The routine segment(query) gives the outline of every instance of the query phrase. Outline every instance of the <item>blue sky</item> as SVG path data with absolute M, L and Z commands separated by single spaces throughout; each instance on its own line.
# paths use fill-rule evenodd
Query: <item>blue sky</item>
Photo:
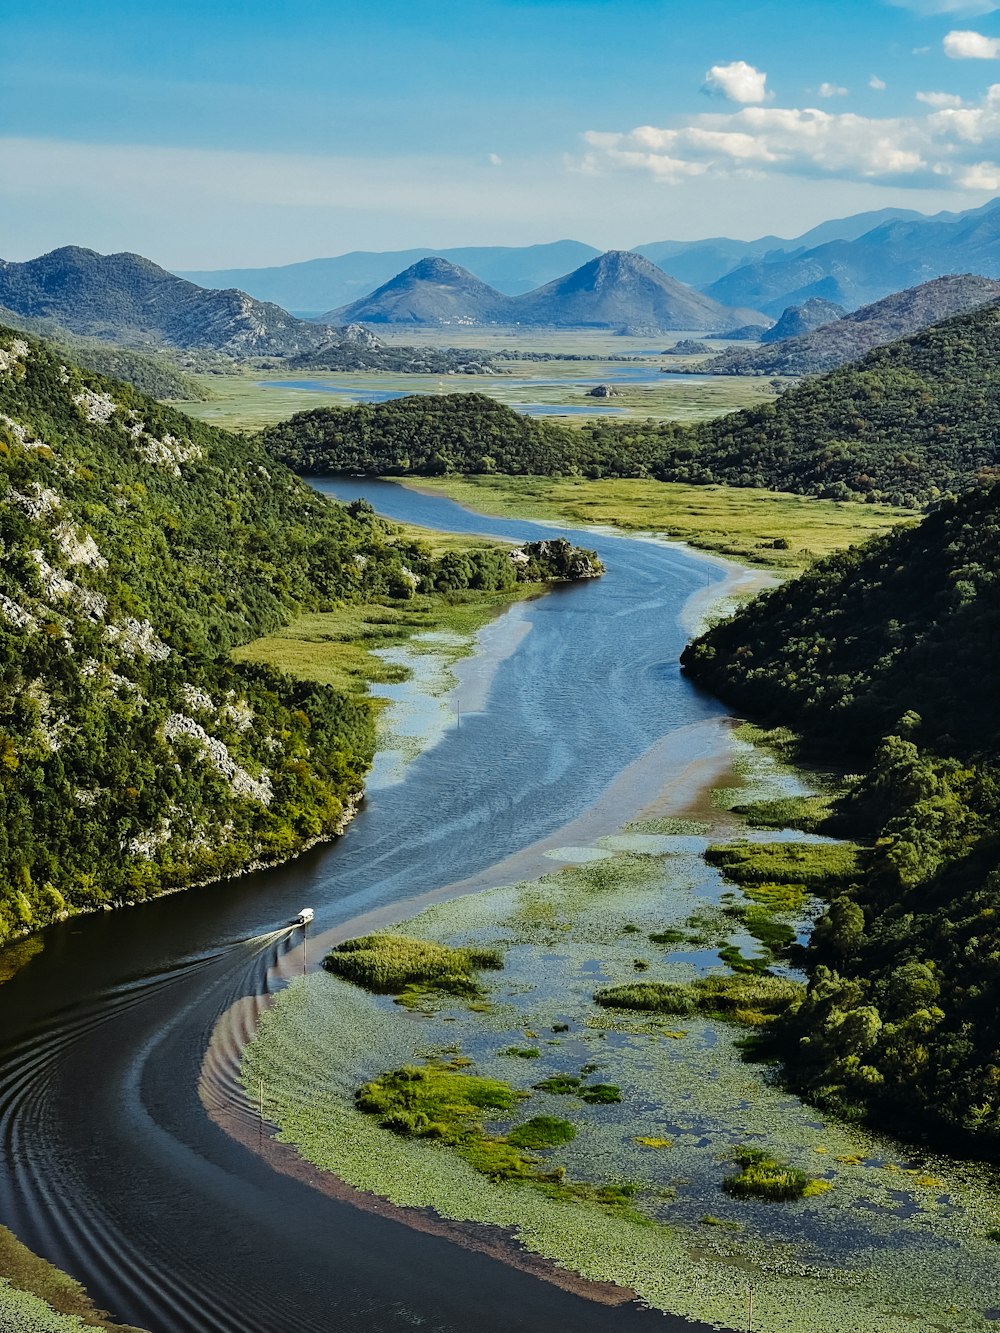
M 975 206 L 1000 192 L 1000 5 L 986 0 L 784 0 L 677 3 L 672 0 L 431 0 L 273 1 L 159 0 L 148 8 L 118 0 L 33 0 L 0 17 L 0 256 L 18 260 L 66 242 L 139 251 L 172 267 L 214 267 L 285 262 L 358 248 L 528 243 L 572 236 L 604 247 L 704 235 L 795 234 L 825 218 L 895 203 L 927 211 Z

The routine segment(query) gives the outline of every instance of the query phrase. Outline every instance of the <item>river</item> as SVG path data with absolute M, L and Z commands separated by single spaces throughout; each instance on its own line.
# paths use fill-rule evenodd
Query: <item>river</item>
M 199 1086 L 206 1049 L 221 1015 L 281 985 L 292 942 L 270 933 L 307 903 L 315 908 L 318 934 L 363 914 L 407 915 L 399 904 L 450 885 L 497 882 L 508 867 L 587 818 L 615 820 L 673 770 L 720 752 L 725 711 L 686 682 L 676 664 L 687 635 L 680 612 L 719 573 L 719 563 L 652 541 L 567 531 L 569 539 L 597 548 L 608 568 L 604 579 L 568 587 L 512 610 L 509 650 L 497 653 L 489 681 L 472 690 L 460 724 L 408 766 L 401 781 L 374 789 L 345 837 L 286 866 L 114 912 L 70 920 L 45 932 L 45 949 L 3 988 L 0 1010 L 0 1218 L 30 1247 L 85 1283 L 92 1296 L 117 1317 L 158 1333 L 288 1333 L 299 1330 L 399 1333 L 417 1327 L 437 1333 L 542 1333 L 694 1328 L 631 1304 L 608 1308 L 442 1237 L 352 1206 L 270 1166 L 207 1116 Z M 384 483 L 323 480 L 317 488 L 347 499 L 362 494 L 388 516 L 453 531 L 531 539 L 554 535 L 551 527 L 477 516 L 447 501 Z M 234 1060 L 218 1074 L 212 1095 L 240 1105 Z

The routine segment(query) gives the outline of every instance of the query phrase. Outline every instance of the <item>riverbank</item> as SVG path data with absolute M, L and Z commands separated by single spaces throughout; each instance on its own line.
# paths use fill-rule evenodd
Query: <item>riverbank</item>
M 429 478 L 393 478 L 400 484 L 427 495 L 441 495 L 477 512 L 508 518 L 534 519 L 577 527 L 595 526 L 628 534 L 647 533 L 685 542 L 691 546 L 785 574 L 797 573 L 812 560 L 887 531 L 899 524 L 917 521 L 913 511 L 886 506 L 836 501 L 749 488 L 685 485 L 641 479 L 604 479 L 484 476 Z

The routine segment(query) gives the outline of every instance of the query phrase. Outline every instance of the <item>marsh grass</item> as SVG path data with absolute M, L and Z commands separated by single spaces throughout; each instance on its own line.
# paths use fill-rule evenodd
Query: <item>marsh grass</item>
M 542 1115 L 534 1117 L 511 1130 L 506 1136 L 507 1142 L 517 1147 L 532 1150 L 540 1150 L 557 1146 L 573 1141 L 576 1136 L 576 1128 L 571 1122 L 555 1117 Z
M 829 794 L 789 796 L 763 800 L 756 800 L 732 806 L 733 812 L 744 817 L 751 827 L 781 829 L 793 828 L 810 833 L 822 833 L 830 820 L 833 797 Z
M 141 1333 L 136 1329 L 112 1322 L 109 1316 L 95 1307 L 79 1283 L 27 1248 L 6 1227 L 0 1227 L 0 1328 L 9 1333 L 32 1333 L 36 1330 L 52 1331 L 65 1329 L 69 1333 L 82 1327 L 90 1327 L 107 1330 L 111 1333 Z
M 394 685 L 408 679 L 409 671 L 376 655 L 375 650 L 402 644 L 423 652 L 433 652 L 448 664 L 468 654 L 477 631 L 513 603 L 539 596 L 546 588 L 540 584 L 521 584 L 505 592 L 466 590 L 418 594 L 407 600 L 384 598 L 366 604 L 343 606 L 337 610 L 304 614 L 276 632 L 233 650 L 235 660 L 263 662 L 296 677 L 333 685 L 353 693 L 364 693 L 369 683 Z M 415 640 L 416 636 L 443 632 L 456 637 L 449 643 Z M 425 532 L 433 547 L 447 534 Z
M 503 954 L 495 948 L 454 948 L 398 934 L 376 933 L 346 941 L 334 948 L 322 961 L 325 969 L 367 990 L 380 994 L 401 994 L 409 988 L 421 987 L 474 998 L 481 993 L 473 973 L 480 969 L 502 969 Z
M 723 1189 L 732 1196 L 738 1198 L 752 1198 L 770 1201 L 790 1201 L 818 1195 L 832 1188 L 829 1181 L 811 1177 L 801 1170 L 770 1156 L 762 1149 L 745 1146 L 736 1149 L 734 1156 L 741 1170 L 723 1181 Z
M 773 1022 L 790 1004 L 801 998 L 805 990 L 801 983 L 774 976 L 740 973 L 732 976 L 710 975 L 688 983 L 656 982 L 638 982 L 603 988 L 594 994 L 595 1003 L 605 1008 L 682 1015 L 700 1013 L 746 1026 L 761 1027 Z
M 485 476 L 464 478 L 419 478 L 421 488 L 445 495 L 478 511 L 508 516 L 556 520 L 574 526 L 596 524 L 625 530 L 654 532 L 739 559 L 786 570 L 798 570 L 813 559 L 862 541 L 897 524 L 916 521 L 913 512 L 856 502 L 839 502 L 742 487 L 698 486 L 633 479 L 600 479 Z M 786 549 L 772 545 L 777 537 L 788 540 Z
M 760 843 L 736 842 L 710 845 L 705 852 L 705 860 L 720 869 L 727 878 L 739 884 L 786 884 L 804 887 L 814 893 L 823 894 L 856 881 L 862 873 L 864 849 L 850 842 L 827 843 L 792 843 L 786 842 Z

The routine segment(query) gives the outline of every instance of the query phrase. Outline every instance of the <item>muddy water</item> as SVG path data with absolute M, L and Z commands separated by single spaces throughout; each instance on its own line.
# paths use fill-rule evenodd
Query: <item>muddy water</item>
M 721 707 L 693 690 L 678 673 L 682 606 L 723 577 L 719 563 L 649 541 L 568 533 L 599 550 L 609 569 L 605 579 L 552 593 L 511 613 L 508 644 L 503 623 L 491 629 L 489 675 L 470 664 L 468 702 L 458 726 L 407 767 L 403 780 L 375 789 L 345 837 L 284 867 L 122 911 L 68 922 L 48 932 L 45 947 L 0 994 L 0 1219 L 36 1250 L 81 1280 L 115 1316 L 159 1333 L 337 1330 L 388 1333 L 420 1327 L 441 1333 L 664 1328 L 673 1322 L 631 1304 L 608 1308 L 431 1231 L 422 1232 L 324 1193 L 293 1173 L 281 1171 L 221 1130 L 206 1112 L 199 1078 L 210 1034 L 226 1010 L 247 1011 L 302 963 L 297 936 L 271 933 L 306 903 L 315 907 L 318 936 L 363 913 L 391 916 L 394 904 L 453 885 L 495 883 L 500 865 L 528 864 L 572 824 L 575 836 L 649 803 L 658 788 L 721 752 L 725 727 Z M 375 483 L 329 483 L 319 488 L 344 496 L 367 495 L 384 514 L 442 528 L 532 539 L 553 529 L 480 517 L 442 500 Z M 216 1105 L 246 1115 L 230 1066 L 222 1060 L 209 1093 Z

